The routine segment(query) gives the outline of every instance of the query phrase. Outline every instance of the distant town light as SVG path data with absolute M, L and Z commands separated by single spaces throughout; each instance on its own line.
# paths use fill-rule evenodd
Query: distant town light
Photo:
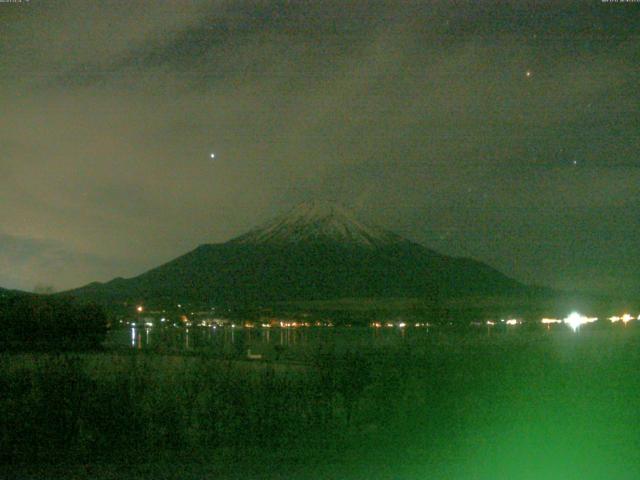
M 621 319 L 625 324 L 634 319 L 630 314 L 626 313 L 621 317 Z
M 580 314 L 576 312 L 572 312 L 568 317 L 564 319 L 564 323 L 568 325 L 575 331 L 581 326 L 587 323 L 591 323 L 596 321 L 598 317 L 587 317 Z
M 540 321 L 544 324 L 555 324 L 562 323 L 562 320 L 553 318 L 544 318 Z
M 144 309 L 143 306 L 140 305 L 136 307 L 137 312 L 141 313 L 141 311 L 142 313 Z
M 516 319 L 508 319 L 506 322 L 506 324 L 511 326 L 516 325 L 520 322 Z

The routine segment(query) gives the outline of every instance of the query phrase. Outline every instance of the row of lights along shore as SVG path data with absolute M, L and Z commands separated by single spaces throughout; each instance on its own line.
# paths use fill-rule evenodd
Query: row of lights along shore
M 278 321 L 269 323 L 259 322 L 245 322 L 239 325 L 234 323 L 227 325 L 234 328 L 238 326 L 245 328 L 252 328 L 257 327 L 268 328 L 275 327 L 286 328 L 309 327 L 332 327 L 335 325 L 331 322 L 319 322 Z M 543 318 L 539 321 L 545 326 L 549 327 L 554 324 L 565 324 L 575 331 L 583 325 L 593 323 L 599 320 L 597 317 L 590 317 L 582 315 L 576 312 L 573 312 L 564 319 L 552 318 Z M 372 322 L 370 326 L 376 328 L 401 328 L 412 327 L 416 328 L 427 327 L 431 327 L 432 323 L 424 322 L 410 323 L 402 322 Z M 484 323 L 487 327 L 490 327 L 502 324 L 509 326 L 515 326 L 524 323 L 522 320 L 515 318 L 492 320 L 486 320 Z M 607 319 L 613 324 L 620 322 L 626 324 L 634 320 L 640 320 L 640 314 L 636 317 L 626 313 L 620 316 L 612 316 Z M 201 321 L 195 326 L 211 327 L 216 328 L 225 324 L 220 321 Z M 183 325 L 191 326 L 192 322 L 187 317 L 183 315 L 181 319 Z M 139 315 L 144 312 L 144 308 L 141 304 L 136 307 L 136 311 Z M 145 326 L 150 327 L 154 326 L 153 322 L 145 322 Z M 482 325 L 483 322 L 472 322 L 472 325 Z M 163 317 L 160 323 L 164 323 L 168 320 Z M 131 322 L 132 327 L 137 324 L 135 322 Z

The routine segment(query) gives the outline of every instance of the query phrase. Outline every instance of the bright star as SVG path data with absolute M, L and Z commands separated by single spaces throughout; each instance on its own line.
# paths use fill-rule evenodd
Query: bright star
M 211 153 L 210 156 L 211 159 L 214 159 L 215 158 L 215 154 L 213 153 Z
M 530 78 L 532 76 L 532 72 L 529 70 L 527 70 L 525 74 L 527 78 Z

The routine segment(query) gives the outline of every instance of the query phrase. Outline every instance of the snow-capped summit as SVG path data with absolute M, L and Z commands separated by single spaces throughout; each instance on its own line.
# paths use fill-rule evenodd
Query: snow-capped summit
M 249 244 L 287 244 L 309 242 L 328 242 L 354 246 L 355 245 L 372 248 L 395 244 L 404 241 L 402 237 L 378 227 L 368 225 L 357 220 L 353 214 L 346 209 L 336 204 L 321 202 L 305 202 L 297 206 L 288 212 L 264 224 L 233 240 L 234 243 Z
M 85 299 L 120 305 L 124 302 L 155 301 L 175 304 L 187 301 L 198 303 L 249 306 L 296 300 L 330 300 L 344 298 L 431 298 L 436 294 L 441 296 L 498 295 L 522 291 L 522 285 L 484 264 L 468 259 L 447 257 L 383 229 L 362 223 L 344 208 L 331 204 L 313 202 L 299 205 L 286 214 L 228 242 L 202 245 L 185 254 L 131 279 L 116 279 L 106 283 L 94 283 L 66 293 Z

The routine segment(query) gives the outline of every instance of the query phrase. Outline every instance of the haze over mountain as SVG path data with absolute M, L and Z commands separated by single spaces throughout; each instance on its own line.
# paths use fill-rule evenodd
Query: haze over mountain
M 347 210 L 336 205 L 310 202 L 302 204 L 285 214 L 225 243 L 201 245 L 192 251 L 152 270 L 130 279 L 118 278 L 106 283 L 94 283 L 66 293 L 101 302 L 144 301 L 231 303 L 250 304 L 277 301 L 333 299 L 351 297 L 453 297 L 473 294 L 502 295 L 524 291 L 526 287 L 485 264 L 471 259 L 448 257 L 379 227 L 361 223 Z

